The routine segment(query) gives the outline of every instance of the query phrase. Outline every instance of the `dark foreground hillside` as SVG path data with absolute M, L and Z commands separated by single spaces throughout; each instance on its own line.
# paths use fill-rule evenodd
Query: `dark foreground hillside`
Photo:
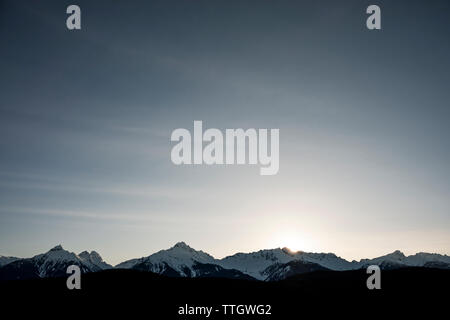
M 111 270 L 82 275 L 82 290 L 67 290 L 64 278 L 0 282 L 2 306 L 17 315 L 39 315 L 46 319 L 63 319 L 68 316 L 86 319 L 97 317 L 105 318 L 110 315 L 117 317 L 147 319 L 296 319 L 337 317 L 362 319 L 367 317 L 388 318 L 395 316 L 403 318 L 425 312 L 427 320 L 436 315 L 443 319 L 447 318 L 450 282 L 450 270 L 422 268 L 403 269 L 382 271 L 381 282 L 382 290 L 367 290 L 366 285 L 367 275 L 364 270 L 340 272 L 322 271 L 296 276 L 284 281 L 267 283 L 254 281 L 204 278 L 200 279 L 168 278 L 151 273 L 127 270 Z M 258 310 L 271 315 L 230 315 L 231 307 L 228 307 L 226 316 L 222 305 L 265 305 Z M 178 315 L 179 307 L 194 306 L 212 307 L 212 313 L 208 318 L 204 315 Z

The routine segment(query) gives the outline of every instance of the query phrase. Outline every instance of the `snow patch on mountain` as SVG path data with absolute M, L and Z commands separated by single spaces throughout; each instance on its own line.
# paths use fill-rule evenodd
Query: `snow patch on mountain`
M 407 266 L 433 266 L 443 267 L 450 266 L 450 257 L 437 254 L 421 253 L 407 257 L 403 253 L 398 251 L 373 259 L 363 259 L 359 261 L 348 261 L 332 253 L 312 253 L 300 251 L 295 252 L 285 248 L 266 249 L 248 253 L 237 253 L 219 260 L 202 251 L 196 251 L 181 241 L 169 249 L 160 251 L 147 257 L 129 260 L 117 265 L 116 268 L 136 268 L 162 274 L 189 277 L 201 276 L 203 269 L 198 266 L 203 264 L 216 265 L 226 269 L 234 269 L 259 280 L 267 280 L 282 279 L 288 275 L 310 271 L 327 269 L 336 271 L 353 270 L 367 267 L 368 265 L 377 264 L 383 269 L 389 269 Z
M 53 277 L 59 277 L 66 276 L 67 267 L 71 265 L 78 265 L 83 273 L 99 271 L 111 267 L 103 261 L 101 257 L 95 252 L 87 253 L 83 253 L 81 257 L 74 253 L 64 250 L 60 244 L 45 253 L 37 255 L 31 258 L 18 259 L 3 266 L 0 270 L 2 274 L 2 278 L 20 279 Z
M 340 257 L 339 257 L 332 253 L 309 253 L 300 251 L 294 254 L 295 259 L 301 260 L 301 261 L 313 263 L 318 264 L 328 269 L 338 271 L 358 269 L 359 266 L 353 262 L 350 262 Z
M 82 251 L 78 256 L 84 263 L 93 265 L 103 270 L 112 268 L 112 266 L 105 262 L 101 257 L 96 251 L 91 251 L 90 253 L 87 251 Z
M 277 264 L 278 266 L 287 264 L 293 261 L 299 261 L 307 263 L 311 263 L 319 265 L 327 269 L 339 271 L 357 269 L 358 265 L 339 257 L 332 253 L 309 253 L 301 251 L 295 252 L 287 248 L 278 248 L 274 249 L 269 249 L 248 253 L 239 253 L 220 260 L 220 265 L 227 268 L 233 268 L 248 274 L 257 279 L 262 280 L 269 278 L 273 269 L 269 267 Z M 285 265 L 286 272 L 291 268 L 287 265 Z M 277 272 L 280 273 L 283 268 L 279 267 Z
M 397 250 L 389 254 L 372 259 L 364 259 L 360 260 L 359 265 L 361 269 L 369 265 L 379 265 L 393 267 L 403 267 L 407 266 L 416 267 L 420 267 L 434 264 L 437 265 L 450 267 L 450 256 L 432 253 L 427 253 L 421 252 L 414 255 L 405 256 L 401 251 Z
M 196 276 L 197 272 L 195 267 L 193 266 L 199 263 L 204 264 L 217 264 L 215 259 L 210 255 L 202 251 L 195 250 L 183 242 L 178 242 L 172 247 L 166 250 L 159 251 L 147 257 L 129 260 L 117 265 L 116 268 L 123 268 L 128 269 L 143 264 L 147 266 L 149 271 L 159 273 L 163 273 L 169 267 L 177 272 L 182 276 L 186 277 L 191 276 Z
M 238 253 L 224 258 L 218 261 L 218 264 L 225 268 L 229 268 L 236 269 L 253 277 L 259 280 L 265 280 L 268 276 L 267 272 L 264 272 L 267 268 L 275 264 L 284 264 L 296 259 L 280 248 L 276 249 L 270 249 L 249 253 Z
M 115 266 L 115 268 L 134 269 L 153 272 L 167 276 L 182 277 L 218 277 L 266 280 L 266 281 L 279 280 L 297 274 L 321 270 L 332 270 L 339 271 L 361 269 L 373 264 L 378 265 L 383 269 L 392 269 L 406 267 L 426 267 L 450 269 L 450 256 L 421 252 L 414 255 L 406 256 L 398 250 L 386 255 L 371 259 L 364 259 L 350 262 L 332 253 L 312 253 L 300 251 L 295 252 L 285 248 L 266 249 L 248 253 L 239 253 L 220 259 L 216 259 L 207 253 L 193 249 L 184 242 L 178 242 L 171 248 L 159 251 L 146 257 L 128 260 Z M 77 255 L 64 249 L 59 245 L 46 252 L 27 259 L 0 256 L 0 279 L 20 279 L 32 277 L 49 277 L 66 276 L 66 270 L 68 266 L 74 264 L 80 266 L 83 273 L 99 271 L 113 267 L 104 261 L 96 251 L 84 251 Z

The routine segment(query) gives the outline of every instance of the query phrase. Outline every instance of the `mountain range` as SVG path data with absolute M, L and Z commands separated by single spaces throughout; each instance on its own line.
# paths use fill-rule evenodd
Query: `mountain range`
M 35 278 L 60 277 L 67 276 L 66 271 L 68 266 L 74 264 L 80 266 L 83 273 L 88 272 L 95 272 L 111 268 L 112 266 L 103 261 L 100 255 L 94 251 L 89 252 L 83 251 L 79 255 L 65 250 L 59 245 L 45 253 L 37 255 L 31 258 L 26 258 L 6 257 L 0 256 L 0 280 L 30 279 Z
M 62 277 L 67 276 L 66 271 L 68 266 L 74 264 L 79 265 L 83 273 L 90 272 L 95 272 L 107 269 L 128 269 L 151 272 L 171 277 L 182 277 L 199 278 L 203 277 L 226 278 L 271 281 L 281 280 L 294 275 L 316 271 L 325 270 L 341 271 L 362 269 L 374 264 L 378 265 L 383 269 L 397 269 L 407 267 L 424 267 L 450 269 L 450 257 L 446 255 L 420 252 L 414 255 L 405 256 L 402 252 L 398 251 L 376 258 L 350 262 L 331 253 L 311 253 L 300 251 L 295 252 L 285 248 L 267 249 L 249 253 L 238 253 L 221 259 L 217 259 L 207 253 L 193 249 L 184 242 L 179 242 L 171 248 L 159 251 L 149 256 L 128 260 L 118 264 L 114 267 L 105 262 L 96 251 L 84 251 L 78 254 L 65 250 L 59 245 L 45 253 L 37 255 L 31 258 L 21 258 L 0 256 L 0 280 L 26 279 L 33 278 Z

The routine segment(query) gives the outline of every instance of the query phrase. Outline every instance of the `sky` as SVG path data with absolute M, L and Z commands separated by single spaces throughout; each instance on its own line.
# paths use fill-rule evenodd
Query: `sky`
M 0 255 L 31 257 L 61 243 L 69 251 L 97 250 L 108 263 L 145 256 L 183 241 L 218 258 L 231 254 L 285 246 L 295 250 L 333 253 L 350 260 L 379 256 L 398 249 L 409 255 L 422 251 L 450 254 L 450 59 L 450 2 L 444 1 L 166 1 L 0 1 Z M 261 176 L 257 165 L 175 166 L 170 159 L 172 131 L 180 127 L 193 131 L 193 120 L 202 120 L 205 128 L 278 128 L 280 132 L 280 171 L 274 176 Z M 69 31 L 66 27 L 66 7 L 77 3 L 82 11 L 81 30 Z M 381 7 L 381 30 L 366 29 L 366 7 L 376 3 Z

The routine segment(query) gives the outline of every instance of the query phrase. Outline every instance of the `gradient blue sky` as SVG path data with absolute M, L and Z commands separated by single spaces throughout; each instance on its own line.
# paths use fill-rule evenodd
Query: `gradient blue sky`
M 399 249 L 408 254 L 423 251 L 450 254 L 450 87 L 450 4 L 446 1 L 226 1 L 0 1 L 0 255 L 31 256 L 60 243 L 70 251 L 97 250 L 110 263 L 143 256 L 181 241 L 220 257 L 236 252 L 283 246 L 299 250 L 333 252 L 348 259 L 372 257 Z M 192 129 L 194 120 L 203 120 L 206 127 L 225 128 L 280 128 L 280 172 L 274 176 L 260 176 L 258 166 L 174 166 L 170 160 L 170 132 L 179 127 Z M 65 7 L 74 3 L 81 5 L 83 30 L 72 32 L 65 28 Z M 365 7 L 376 2 L 382 9 L 382 31 L 370 31 L 365 28 Z

